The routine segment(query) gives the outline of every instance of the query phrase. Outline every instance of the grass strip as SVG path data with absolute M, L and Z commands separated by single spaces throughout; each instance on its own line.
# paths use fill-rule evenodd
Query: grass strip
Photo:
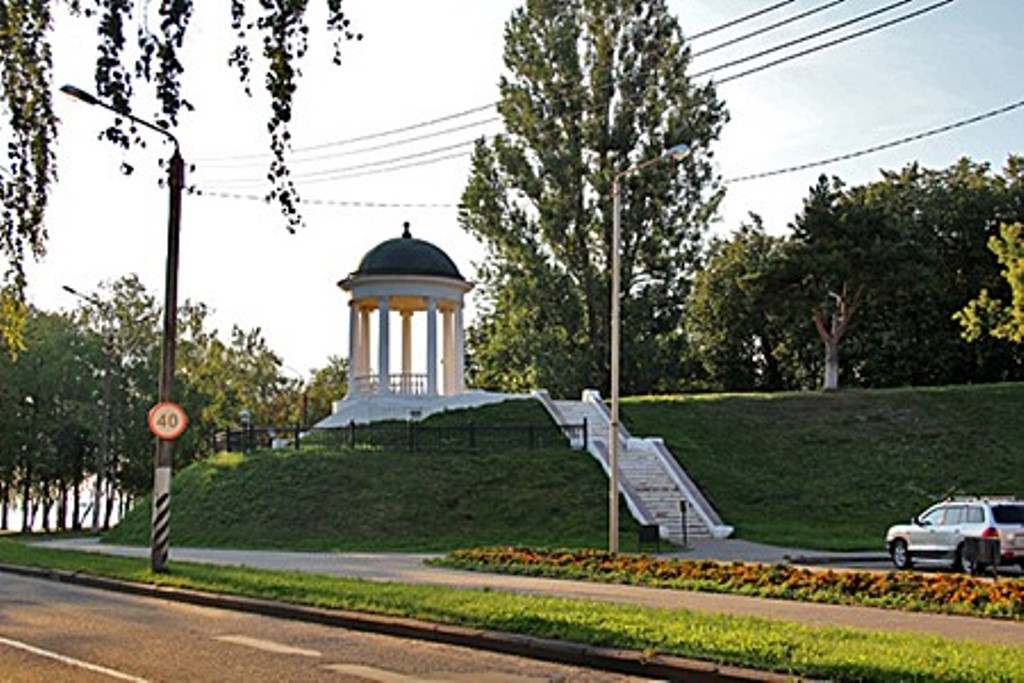
M 0 539 L 0 562 L 73 571 L 131 581 L 290 602 L 305 605 L 419 619 L 434 622 L 524 634 L 594 645 L 668 654 L 801 676 L 841 680 L 888 681 L 1019 681 L 1024 667 L 1024 648 L 949 640 L 934 636 L 813 627 L 762 619 L 496 592 L 376 582 L 318 575 L 172 562 L 168 574 L 152 575 L 145 559 L 104 556 L 26 546 L 16 539 Z
M 992 618 L 1024 619 L 1024 581 L 1010 578 L 997 581 L 985 580 L 957 574 L 929 575 L 910 572 L 885 572 L 817 570 L 780 564 L 726 563 L 704 560 L 659 559 L 646 555 L 615 554 L 594 550 L 548 549 L 513 547 L 495 547 L 455 551 L 430 563 L 451 568 L 510 574 L 648 586 L 684 590 L 739 594 L 778 599 L 876 607 Z

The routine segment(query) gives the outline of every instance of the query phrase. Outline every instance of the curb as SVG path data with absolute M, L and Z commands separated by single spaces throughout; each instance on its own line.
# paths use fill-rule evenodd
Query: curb
M 833 555 L 821 556 L 809 555 L 785 556 L 785 561 L 791 564 L 825 565 L 836 564 L 856 564 L 879 563 L 886 563 L 891 561 L 890 555 L 884 554 L 878 554 L 876 555 Z
M 756 682 L 771 683 L 795 680 L 792 676 L 665 655 L 648 655 L 638 651 L 607 648 L 524 635 L 428 622 L 415 619 L 303 606 L 260 599 L 122 581 L 68 571 L 0 563 L 0 572 L 147 597 L 380 634 L 422 640 L 643 677 L 701 682 Z

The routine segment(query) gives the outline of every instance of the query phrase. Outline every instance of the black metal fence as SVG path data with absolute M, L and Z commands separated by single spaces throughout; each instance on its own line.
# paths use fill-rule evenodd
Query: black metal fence
M 584 448 L 587 442 L 587 421 L 580 424 L 557 425 L 545 424 L 477 424 L 470 422 L 460 425 L 432 426 L 413 421 L 407 422 L 392 421 L 363 424 L 351 422 L 346 426 L 337 428 L 314 428 L 304 431 L 297 427 L 252 427 L 244 429 L 224 430 L 214 435 L 212 445 L 215 451 L 244 451 L 259 448 L 285 447 L 300 448 L 303 443 L 352 448 L 368 447 L 410 451 L 473 450 L 501 448 L 518 448 L 533 449 L 565 446 L 567 438 L 573 448 Z
M 213 452 L 225 451 L 232 452 L 242 452 L 259 448 L 290 447 L 298 449 L 301 445 L 303 431 L 298 425 L 287 427 L 252 427 L 234 429 L 230 428 L 217 432 L 211 437 L 211 445 Z

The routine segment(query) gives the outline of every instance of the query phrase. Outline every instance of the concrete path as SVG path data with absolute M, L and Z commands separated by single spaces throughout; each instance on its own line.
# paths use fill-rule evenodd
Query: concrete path
M 322 553 L 200 549 L 172 547 L 171 560 L 317 573 L 370 580 L 438 585 L 471 589 L 485 589 L 606 601 L 672 609 L 685 609 L 790 621 L 816 626 L 826 625 L 930 634 L 958 640 L 975 640 L 1024 646 L 1024 623 L 1011 621 L 766 599 L 735 595 L 704 593 L 644 587 L 514 576 L 455 570 L 426 566 L 422 561 L 435 555 L 420 554 Z M 803 551 L 770 547 L 738 540 L 716 541 L 706 538 L 701 547 L 675 554 L 692 559 L 703 557 L 711 559 L 773 562 L 801 556 Z M 149 548 L 100 544 L 94 539 L 70 539 L 40 542 L 43 546 L 126 556 L 148 556 Z

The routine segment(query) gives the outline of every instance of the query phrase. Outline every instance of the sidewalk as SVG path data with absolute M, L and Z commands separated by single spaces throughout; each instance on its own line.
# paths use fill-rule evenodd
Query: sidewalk
M 929 634 L 957 640 L 972 640 L 1024 646 L 1024 623 L 1002 620 L 767 599 L 727 594 L 702 593 L 655 588 L 482 573 L 426 566 L 422 562 L 435 554 L 305 553 L 265 551 L 197 549 L 171 547 L 171 560 L 324 574 L 360 578 L 368 580 L 424 584 L 473 589 L 485 589 L 614 602 L 669 609 L 684 609 L 789 621 L 814 626 L 832 626 Z M 743 541 L 707 541 L 689 551 L 674 554 L 690 559 L 711 559 L 773 562 L 802 556 L 799 550 L 769 547 Z M 126 556 L 148 557 L 149 548 L 100 544 L 94 539 L 70 539 L 40 542 L 42 546 Z

